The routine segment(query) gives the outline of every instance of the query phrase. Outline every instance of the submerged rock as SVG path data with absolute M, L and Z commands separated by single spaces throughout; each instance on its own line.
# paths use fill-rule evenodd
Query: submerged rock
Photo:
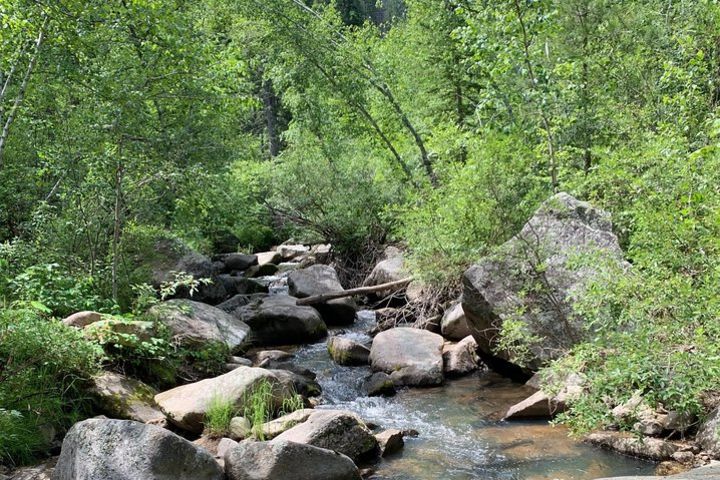
M 53 480 L 155 480 L 163 478 L 178 480 L 223 480 L 223 472 L 211 454 L 168 430 L 155 426 L 124 420 L 91 419 L 75 424 L 68 433 L 64 440 L 61 453 L 53 476 Z
M 381 371 L 389 374 L 395 385 L 420 386 L 429 386 L 442 384 L 444 380 L 442 351 L 444 340 L 440 335 L 424 330 L 401 327 L 379 333 L 375 338 L 371 349 L 370 360 L 372 368 L 376 371 Z
M 351 459 L 346 456 L 331 450 L 293 442 L 276 440 L 269 442 L 243 442 L 229 450 L 224 456 L 228 480 L 360 480 L 359 471 Z
M 557 358 L 574 345 L 586 338 L 583 320 L 575 314 L 572 306 L 573 300 L 583 295 L 585 287 L 596 278 L 604 265 L 623 270 L 627 267 L 608 213 L 576 199 L 565 193 L 559 193 L 545 202 L 525 225 L 519 234 L 501 246 L 495 254 L 484 258 L 465 272 L 462 305 L 470 328 L 482 351 L 489 356 L 496 355 L 505 360 L 515 360 L 508 351 L 497 352 L 498 332 L 507 318 L 525 323 L 529 334 L 537 338 L 529 344 L 529 356 L 521 362 L 531 370 L 537 370 L 549 361 Z
M 344 291 L 334 268 L 326 265 L 316 265 L 292 272 L 288 276 L 289 295 L 299 298 L 303 298 L 330 293 L 340 292 Z M 348 325 L 354 323 L 357 307 L 352 298 L 346 297 L 327 301 L 313 306 L 319 311 L 325 322 L 329 325 Z

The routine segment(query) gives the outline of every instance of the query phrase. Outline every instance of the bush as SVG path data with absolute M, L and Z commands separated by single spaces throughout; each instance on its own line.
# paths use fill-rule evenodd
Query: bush
M 228 434 L 231 421 L 234 416 L 236 416 L 237 410 L 233 402 L 226 399 L 220 396 L 216 396 L 211 399 L 205 415 L 205 433 L 214 436 L 220 437 Z
M 44 453 L 49 441 L 42 430 L 52 428 L 61 430 L 66 428 L 90 409 L 90 404 L 84 393 L 85 382 L 98 368 L 102 352 L 98 347 L 84 338 L 81 332 L 66 327 L 34 310 L 0 310 L 0 396 L 0 424 L 3 432 L 0 436 L 0 461 L 12 465 L 28 463 L 37 455 Z

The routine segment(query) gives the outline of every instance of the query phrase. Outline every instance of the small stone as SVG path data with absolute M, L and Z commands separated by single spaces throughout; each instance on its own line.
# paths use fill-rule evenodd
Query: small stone
M 235 417 L 231 419 L 229 427 L 229 435 L 232 440 L 242 440 L 248 438 L 252 435 L 252 426 L 249 420 L 244 417 Z
M 404 446 L 403 434 L 400 430 L 394 429 L 388 429 L 374 436 L 377 440 L 381 456 L 386 456 L 400 451 Z
M 686 451 L 678 451 L 671 455 L 672 459 L 682 464 L 687 465 L 691 465 L 693 462 L 695 457 L 692 452 Z
M 101 314 L 96 312 L 90 311 L 82 311 L 69 316 L 62 321 L 66 326 L 78 328 L 82 329 L 91 324 L 102 320 Z
M 362 388 L 368 396 L 391 396 L 395 394 L 396 390 L 393 382 L 390 376 L 383 372 L 377 372 L 365 380 Z

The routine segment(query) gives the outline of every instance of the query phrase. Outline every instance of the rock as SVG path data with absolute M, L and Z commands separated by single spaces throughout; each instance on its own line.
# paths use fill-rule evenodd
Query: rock
M 244 276 L 248 278 L 252 278 L 272 276 L 278 272 L 279 268 L 276 264 L 269 264 L 251 266 L 247 271 L 246 269 Z
M 89 419 L 74 425 L 65 438 L 60 456 L 53 476 L 54 480 L 154 480 L 162 478 L 177 480 L 223 480 L 223 472 L 211 454 L 173 433 L 160 427 L 124 420 L 107 420 Z
M 231 439 L 236 440 L 242 440 L 248 438 L 252 435 L 252 426 L 249 420 L 244 417 L 238 416 L 231 419 L 229 427 L 229 435 Z
M 413 281 L 407 286 L 405 294 L 408 303 L 416 303 L 422 301 L 426 294 L 427 287 L 422 282 L 418 281 Z
M 221 438 L 217 446 L 216 458 L 223 459 L 227 453 L 238 445 L 239 443 L 229 438 Z
M 396 327 L 398 322 L 401 317 L 401 313 L 400 309 L 389 307 L 385 308 L 382 308 L 375 311 L 376 317 L 376 326 L 372 330 L 371 334 L 376 334 Z
M 484 258 L 465 272 L 463 280 L 464 288 L 462 304 L 469 326 L 482 351 L 488 355 L 497 355 L 503 360 L 514 361 L 510 352 L 496 352 L 498 333 L 505 318 L 519 319 L 527 325 L 528 333 L 538 339 L 529 344 L 530 358 L 522 363 L 531 370 L 537 370 L 549 361 L 557 358 L 587 335 L 581 318 L 575 314 L 572 307 L 573 299 L 580 298 L 586 286 L 598 277 L 598 265 L 608 264 L 616 266 L 621 270 L 628 268 L 616 237 L 612 231 L 611 215 L 565 193 L 559 193 L 545 202 L 517 235 L 499 248 L 496 254 Z M 588 258 L 588 263 L 576 262 L 583 255 Z
M 712 457 L 716 459 L 720 458 L 720 409 L 716 409 L 703 421 L 698 430 L 695 441 L 702 449 Z
M 616 406 L 611 413 L 614 418 L 618 423 L 623 424 L 633 423 L 633 430 L 647 436 L 655 436 L 661 434 L 665 429 L 667 422 L 667 414 L 660 414 L 650 407 L 645 401 L 642 396 L 642 392 L 636 391 L 628 401 L 621 405 Z
M 320 264 L 328 264 L 332 257 L 332 244 L 318 244 L 311 246 L 309 254 L 316 259 L 314 260 Z
M 235 310 L 235 316 L 249 325 L 251 329 L 250 340 L 255 345 L 278 345 L 312 343 L 324 338 L 327 334 L 327 328 L 318 312 L 311 307 L 296 305 L 296 298 L 285 295 L 275 295 L 256 299 L 250 303 Z
M 90 391 L 95 398 L 102 412 L 114 418 L 133 420 L 144 423 L 151 423 L 163 426 L 165 422 L 165 416 L 154 401 L 154 397 L 157 392 L 151 387 L 137 380 L 131 379 L 114 372 L 105 372 L 92 378 L 91 382 Z
M 259 366 L 266 361 L 284 361 L 292 359 L 294 356 L 293 354 L 285 351 L 279 350 L 266 350 L 258 352 L 254 355 L 254 365 Z
M 308 268 L 291 272 L 288 277 L 289 295 L 299 298 L 303 298 L 329 293 L 340 292 L 344 290 L 339 280 L 335 269 L 326 265 L 315 265 Z M 348 325 L 354 323 L 357 307 L 352 299 L 348 297 L 331 300 L 314 306 L 328 325 Z
M 363 382 L 362 389 L 369 396 L 393 396 L 396 392 L 392 378 L 387 374 L 383 372 L 376 372 L 369 377 Z
M 277 265 L 282 262 L 282 257 L 279 252 L 272 251 L 266 252 L 256 253 L 255 255 L 257 258 L 257 265 L 262 266 L 269 264 Z
M 366 365 L 368 362 L 370 351 L 368 348 L 350 339 L 337 336 L 333 336 L 328 341 L 327 345 L 328 351 L 332 359 L 337 363 L 341 365 Z
M 521 402 L 510 407 L 503 417 L 503 420 L 508 420 L 528 418 L 550 418 L 559 413 L 563 412 L 566 407 L 566 402 L 582 394 L 583 390 L 584 381 L 583 377 L 577 374 L 570 374 L 564 381 L 564 386 L 556 396 L 552 396 L 541 390 L 535 393 Z
M 462 308 L 462 304 L 458 302 L 446 311 L 442 317 L 441 326 L 441 332 L 444 337 L 453 340 L 459 341 L 464 339 L 471 334 L 464 312 Z
M 422 386 L 440 385 L 444 382 L 442 350 L 444 341 L 441 336 L 428 331 L 403 327 L 399 327 L 379 333 L 375 338 L 371 349 L 370 362 L 373 370 L 389 373 L 395 385 Z
M 157 333 L 153 322 L 143 321 L 135 321 L 118 318 L 109 318 L 91 324 L 84 328 L 84 336 L 101 343 L 111 342 L 119 345 L 133 347 L 139 342 L 149 342 Z
M 243 442 L 225 454 L 226 473 L 229 480 L 360 480 L 360 476 L 357 468 L 351 459 L 346 456 L 327 449 L 285 441 L 274 441 L 270 442 Z
M 217 281 L 221 282 L 227 294 L 227 298 L 231 298 L 236 295 L 247 295 L 269 293 L 269 287 L 256 279 L 226 274 L 222 274 L 217 277 Z
M 239 367 L 233 371 L 217 377 L 177 387 L 156 395 L 155 401 L 166 415 L 171 423 L 185 430 L 196 433 L 202 432 L 206 412 L 213 401 L 219 398 L 232 402 L 241 412 L 251 392 L 261 384 L 267 382 L 272 386 L 275 408 L 280 408 L 282 402 L 293 394 L 292 389 L 272 372 L 264 369 L 248 367 Z
M 226 272 L 239 271 L 243 271 L 253 266 L 258 264 L 258 258 L 254 255 L 248 255 L 240 253 L 229 253 L 216 256 L 214 260 L 222 262 L 224 267 L 223 270 Z
M 226 345 L 232 353 L 243 349 L 248 346 L 250 327 L 246 324 L 221 309 L 202 303 L 186 300 L 174 299 L 152 307 L 148 313 L 150 317 L 166 326 L 172 335 L 172 342 L 177 345 L 190 348 L 201 348 L 212 343 L 220 343 Z
M 312 409 L 300 409 L 288 414 L 268 422 L 262 425 L 262 429 L 263 437 L 268 440 L 273 439 L 284 432 L 306 421 L 316 411 Z
M 720 478 L 720 463 L 716 463 L 691 470 L 681 473 L 668 476 L 636 476 L 620 477 L 597 479 L 598 480 L 712 480 Z
M 378 443 L 380 454 L 383 457 L 400 451 L 404 446 L 403 434 L 400 430 L 394 429 L 388 429 L 374 436 Z
M 401 280 L 407 277 L 408 275 L 404 268 L 404 256 L 401 250 L 393 246 L 389 246 L 385 248 L 384 259 L 377 264 L 363 282 L 363 286 L 374 286 Z M 390 292 L 377 292 L 376 296 L 384 296 Z
M 655 438 L 644 437 L 640 438 L 638 436 L 622 432 L 596 432 L 585 437 L 585 441 L 595 445 L 610 449 L 622 454 L 628 455 L 655 461 L 661 461 L 669 459 L 679 450 L 679 446 L 671 442 Z
M 296 271 L 302 268 L 300 263 L 296 262 L 283 262 L 278 265 L 277 275 L 281 275 Z
M 697 417 L 690 413 L 681 413 L 677 411 L 671 411 L 666 414 L 664 425 L 665 430 L 673 431 L 683 433 L 692 427 L 697 424 Z
M 102 315 L 99 313 L 91 311 L 81 311 L 69 316 L 62 321 L 66 326 L 78 328 L 82 329 L 91 324 L 102 320 Z
M 230 364 L 231 363 L 242 366 L 253 366 L 253 364 L 251 360 L 243 357 L 234 356 L 230 356 L 228 360 Z
M 311 397 L 316 397 L 322 395 L 322 390 L 320 385 L 315 379 L 316 375 L 308 370 L 309 374 L 302 374 L 306 372 L 299 368 L 300 374 L 291 370 L 279 369 L 267 369 L 277 376 L 283 384 L 291 386 L 294 392 L 306 398 Z
M 689 451 L 678 451 L 671 455 L 672 459 L 682 464 L 687 465 L 692 465 L 695 457 L 693 453 Z
M 447 376 L 461 376 L 476 371 L 479 367 L 479 358 L 477 354 L 477 344 L 475 340 L 472 336 L 468 336 L 457 344 L 444 344 L 443 351 L 444 371 Z
M 277 251 L 280 255 L 283 262 L 288 262 L 296 259 L 305 255 L 309 253 L 310 248 L 303 245 L 289 245 L 282 245 L 278 247 Z
M 3 475 L 4 470 L 2 466 L 0 466 L 0 480 L 51 480 L 55 478 L 53 475 L 56 463 L 57 463 L 57 457 L 42 462 L 39 464 L 28 467 L 23 467 L 11 473 L 11 476 Z
M 276 439 L 311 445 L 322 448 L 330 449 L 348 456 L 356 462 L 374 452 L 377 447 L 377 441 L 359 417 L 353 413 L 333 410 L 317 410 L 305 421 L 279 435 Z

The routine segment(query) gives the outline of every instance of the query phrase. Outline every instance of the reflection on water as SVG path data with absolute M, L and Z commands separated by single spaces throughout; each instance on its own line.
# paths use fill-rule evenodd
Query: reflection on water
M 566 429 L 550 426 L 543 421 L 498 422 L 487 419 L 494 413 L 521 397 L 525 388 L 491 373 L 483 373 L 451 381 L 440 387 L 425 389 L 407 389 L 390 398 L 364 396 L 360 389 L 361 382 L 370 372 L 369 367 L 344 367 L 333 364 L 327 353 L 325 343 L 302 347 L 296 354 L 297 363 L 316 372 L 323 389 L 324 407 L 344 409 L 355 412 L 367 421 L 386 428 L 415 429 L 421 434 L 416 438 L 406 438 L 405 450 L 380 462 L 372 479 L 381 480 L 445 480 L 496 479 L 519 480 L 552 479 L 582 480 L 608 476 L 653 474 L 654 464 L 612 454 L 569 439 Z M 361 342 L 370 340 L 363 332 L 367 331 L 374 321 L 372 313 L 362 313 L 352 330 L 342 334 Z

